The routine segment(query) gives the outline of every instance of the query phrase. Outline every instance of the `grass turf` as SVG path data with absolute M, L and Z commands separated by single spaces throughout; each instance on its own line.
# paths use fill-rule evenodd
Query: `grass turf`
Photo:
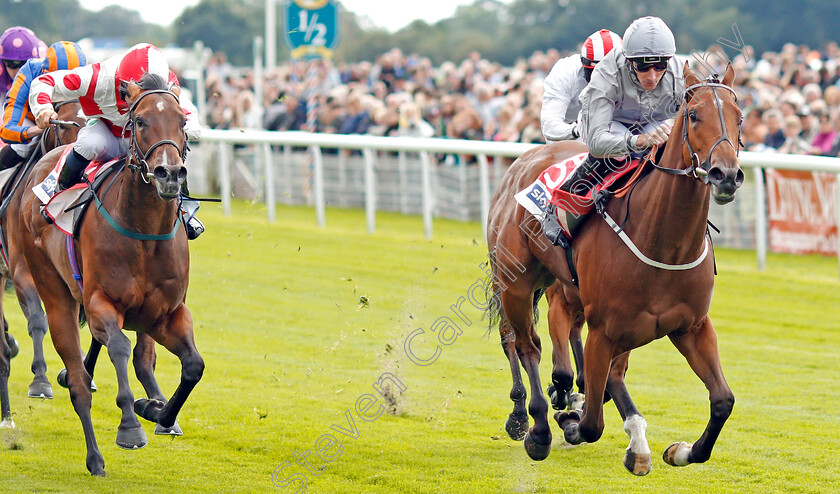
M 770 255 L 766 272 L 756 271 L 754 253 L 717 249 L 718 278 L 711 313 L 717 329 L 724 371 L 737 402 L 708 463 L 672 468 L 660 461 L 662 451 L 673 441 L 695 441 L 707 422 L 709 409 L 706 389 L 666 338 L 633 352 L 627 380 L 630 392 L 646 419 L 655 468 L 646 478 L 632 477 L 621 464 L 627 439 L 613 404 L 605 405 L 606 432 L 598 443 L 567 447 L 555 425 L 552 454 L 543 462 L 530 461 L 521 444 L 507 438 L 502 425 L 511 408 L 509 371 L 495 331 L 488 338 L 479 311 L 462 302 L 466 321 L 456 318 L 451 309 L 483 275 L 479 266 L 487 255 L 479 224 L 436 220 L 434 241 L 424 239 L 421 218 L 379 213 L 375 235 L 367 235 L 363 211 L 328 209 L 326 230 L 317 228 L 311 208 L 279 207 L 276 224 L 266 223 L 264 206 L 239 201 L 228 218 L 213 204 L 201 209 L 209 230 L 191 245 L 192 268 L 188 304 L 194 316 L 197 345 L 207 364 L 205 374 L 178 417 L 185 434 L 178 438 L 152 436 L 153 424 L 142 421 L 150 442 L 142 451 L 124 451 L 114 444 L 119 417 L 113 368 L 104 352 L 96 370 L 93 419 L 108 478 L 88 477 L 82 431 L 66 392 L 53 379 L 62 366 L 49 341 L 45 344 L 55 400 L 26 399 L 32 348 L 14 294 L 5 294 L 7 317 L 22 351 L 12 362 L 10 391 L 17 430 L 0 430 L 0 482 L 3 492 L 144 492 L 153 490 L 195 492 L 304 492 L 354 492 L 837 492 L 840 488 L 840 417 L 838 412 L 840 294 L 836 258 Z M 443 315 L 452 318 L 463 332 L 428 366 L 417 366 L 405 355 L 404 344 L 414 329 L 424 330 L 411 344 L 417 358 L 430 358 L 438 337 L 430 329 Z M 395 404 L 396 412 L 363 421 L 355 405 L 366 393 L 381 400 L 367 410 L 368 419 L 383 401 L 373 387 L 384 376 L 394 376 L 405 389 Z M 160 347 L 156 374 L 165 394 L 173 392 L 181 371 L 176 359 Z M 545 348 L 542 375 L 550 376 L 550 353 Z M 143 391 L 131 375 L 136 398 Z M 83 328 L 83 345 L 90 339 Z

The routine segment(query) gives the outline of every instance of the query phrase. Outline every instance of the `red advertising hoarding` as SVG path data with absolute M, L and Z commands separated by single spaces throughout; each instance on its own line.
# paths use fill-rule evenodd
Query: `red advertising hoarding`
M 837 182 L 835 174 L 827 173 L 766 169 L 766 176 L 769 226 L 769 245 L 771 251 L 801 254 L 817 253 L 827 255 L 838 255 L 838 230 L 836 212 L 837 190 Z

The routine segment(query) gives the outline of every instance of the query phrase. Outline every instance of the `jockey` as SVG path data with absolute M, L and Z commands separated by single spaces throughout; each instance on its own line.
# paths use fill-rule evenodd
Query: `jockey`
M 593 69 L 607 54 L 615 48 L 621 46 L 622 40 L 617 34 L 604 28 L 588 37 L 581 47 L 580 56 L 574 55 L 558 60 L 545 79 L 541 115 L 541 125 L 543 134 L 547 142 L 553 141 L 578 139 L 580 135 L 577 119 L 580 110 L 579 95 L 589 82 Z
M 139 81 L 144 73 L 156 74 L 168 82 L 170 88 L 179 88 L 179 84 L 162 52 L 153 45 L 142 43 L 131 47 L 125 54 L 116 56 L 99 63 L 43 75 L 33 82 L 29 100 L 37 125 L 44 130 L 49 124 L 49 120 L 58 117 L 51 102 L 78 99 L 88 120 L 87 125 L 80 130 L 72 151 L 68 154 L 58 180 L 57 191 L 67 189 L 80 181 L 85 168 L 91 160 L 105 162 L 127 154 L 129 133 L 124 128 L 128 122 L 129 105 L 125 101 L 127 84 L 132 81 Z M 185 98 L 179 98 L 180 104 L 187 118 L 185 129 L 187 140 L 197 140 L 200 136 L 200 126 L 194 105 Z M 205 230 L 203 224 L 194 216 L 186 224 L 188 237 L 193 240 Z
M 22 26 L 15 26 L 5 30 L 0 38 L 0 59 L 3 63 L 3 69 L 0 73 L 0 89 L 4 97 L 14 81 L 18 71 L 30 58 L 43 58 L 46 51 L 46 45 L 29 29 Z
M 40 75 L 57 70 L 67 70 L 86 65 L 86 57 L 78 44 L 67 41 L 60 41 L 50 46 L 44 59 L 30 59 L 19 69 L 6 98 L 2 125 L 0 129 L 0 138 L 11 145 L 0 150 L 0 171 L 17 165 L 27 158 L 38 143 L 38 138 L 44 131 L 35 124 L 28 100 L 32 81 Z
M 622 49 L 611 51 L 594 69 L 589 85 L 580 94 L 581 112 L 580 117 L 581 131 L 590 153 L 563 188 L 576 194 L 583 195 L 612 170 L 619 168 L 623 163 L 611 158 L 638 157 L 654 146 L 662 146 L 667 140 L 671 130 L 672 120 L 680 108 L 685 93 L 682 63 L 677 59 L 674 35 L 661 18 L 648 16 L 635 20 L 624 32 Z

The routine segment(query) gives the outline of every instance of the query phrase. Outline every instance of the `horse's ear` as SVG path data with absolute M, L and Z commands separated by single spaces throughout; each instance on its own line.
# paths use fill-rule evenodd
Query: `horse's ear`
M 129 81 L 126 89 L 128 94 L 126 101 L 128 103 L 132 103 L 142 91 L 139 85 L 138 85 L 133 81 Z
M 722 82 L 724 84 L 731 87 L 735 77 L 735 73 L 734 69 L 730 63 L 728 63 Z
M 700 80 L 689 67 L 687 60 L 684 65 L 683 71 L 685 82 L 685 86 L 688 87 L 698 84 L 701 82 Z
M 170 90 L 176 97 L 180 98 L 180 93 L 181 89 L 180 87 L 176 85 L 172 85 L 170 88 Z

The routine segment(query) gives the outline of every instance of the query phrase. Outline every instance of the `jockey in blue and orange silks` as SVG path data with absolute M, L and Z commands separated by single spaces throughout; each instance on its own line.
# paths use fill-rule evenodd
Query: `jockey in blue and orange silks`
M 101 62 L 70 70 L 61 70 L 38 77 L 32 84 L 29 100 L 37 125 L 43 129 L 49 126 L 49 119 L 58 117 L 52 103 L 78 98 L 88 123 L 80 130 L 72 151 L 67 154 L 66 161 L 59 175 L 57 191 L 69 188 L 80 181 L 87 164 L 93 160 L 105 162 L 127 154 L 129 130 L 125 129 L 129 119 L 129 105 L 125 100 L 128 82 L 139 81 L 145 73 L 155 74 L 168 83 L 168 88 L 179 88 L 179 82 L 160 49 L 146 42 L 131 47 L 126 53 L 109 58 Z M 185 133 L 188 140 L 198 140 L 201 131 L 195 106 L 186 98 L 179 98 L 179 103 L 186 117 Z M 193 215 L 186 223 L 188 238 L 194 239 L 204 230 L 204 225 Z
M 19 164 L 29 157 L 38 142 L 36 138 L 44 132 L 35 123 L 35 118 L 30 109 L 28 98 L 33 80 L 40 75 L 57 70 L 67 70 L 86 65 L 86 56 L 78 44 L 67 41 L 60 41 L 50 46 L 44 59 L 30 59 L 19 69 L 7 95 L 0 134 L 0 138 L 9 145 L 0 150 L 0 170 L 8 169 Z

